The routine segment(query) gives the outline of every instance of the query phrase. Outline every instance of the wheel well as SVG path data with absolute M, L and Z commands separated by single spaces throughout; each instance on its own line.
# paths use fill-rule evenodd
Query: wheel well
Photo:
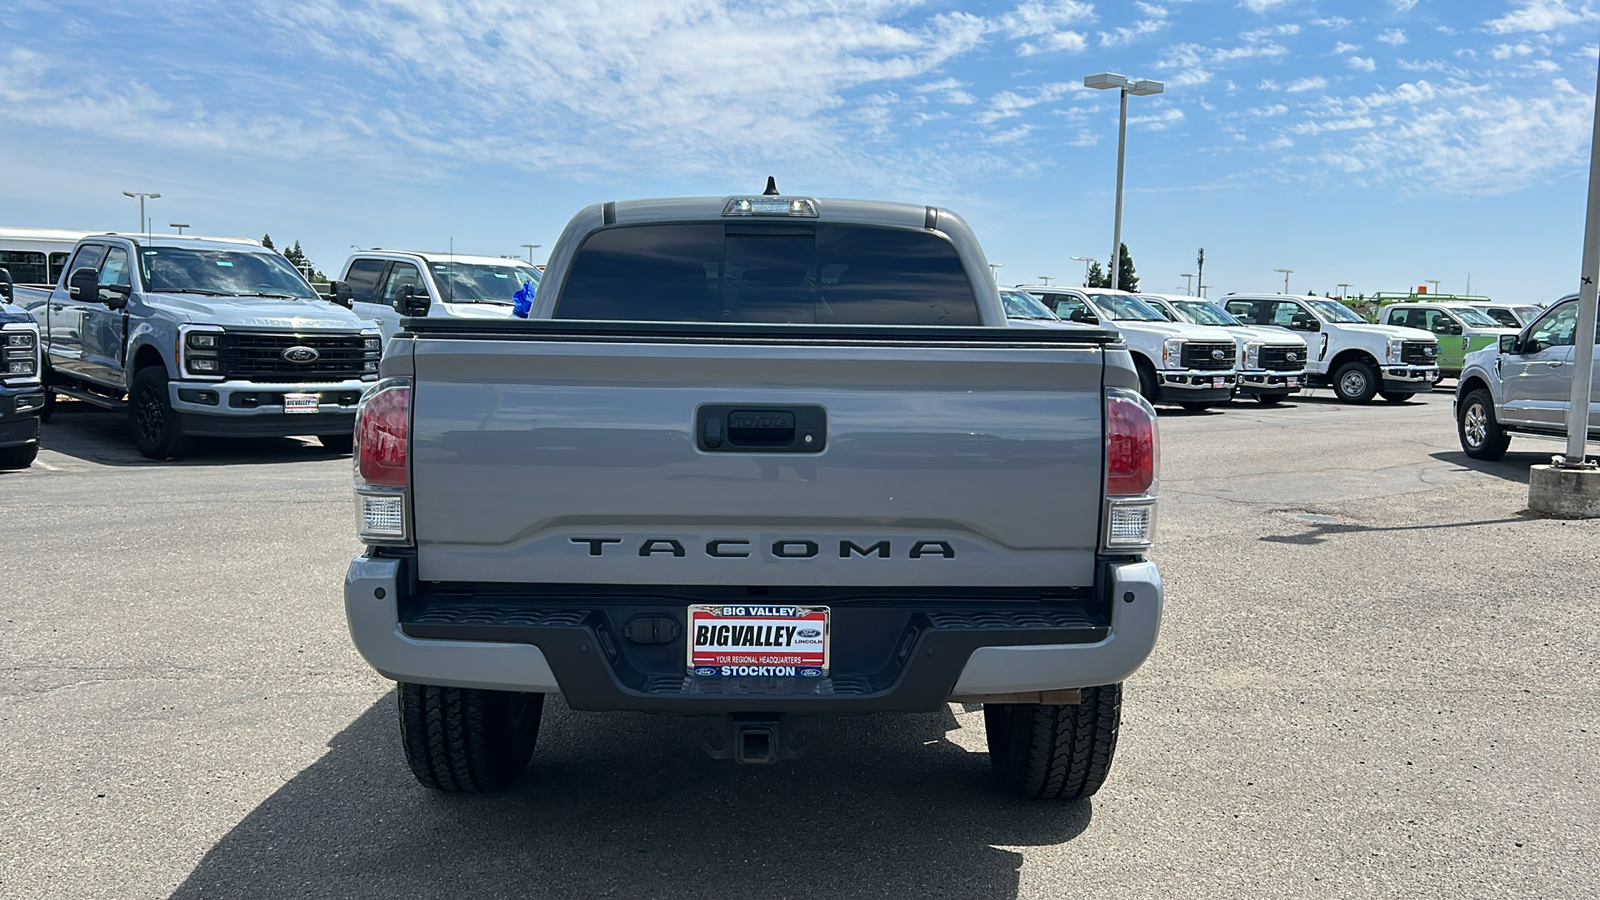
M 1478 376 L 1474 376 L 1466 379 L 1459 384 L 1457 394 L 1460 397 L 1464 397 L 1473 391 L 1479 389 L 1489 389 L 1489 386 L 1485 380 Z
M 1359 349 L 1348 349 L 1337 354 L 1329 364 L 1328 371 L 1332 373 L 1342 366 L 1350 362 L 1363 362 L 1375 368 L 1378 366 L 1378 362 L 1371 354 Z
M 159 351 L 149 345 L 145 345 L 137 351 L 132 369 L 135 373 L 140 370 L 154 366 L 159 366 L 165 368 L 165 362 Z
M 1147 367 L 1154 371 L 1156 368 L 1153 362 L 1147 357 L 1140 352 L 1130 351 L 1130 354 L 1134 362 L 1136 369 L 1141 366 Z

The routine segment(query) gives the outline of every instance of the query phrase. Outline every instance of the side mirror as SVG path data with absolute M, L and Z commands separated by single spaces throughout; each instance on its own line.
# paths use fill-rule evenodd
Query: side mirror
M 4 267 L 0 267 L 0 298 L 9 303 L 13 301 L 14 297 L 14 283 L 11 275 L 8 269 Z
M 346 308 L 353 308 L 353 292 L 349 284 L 344 281 L 332 281 L 329 286 L 331 292 L 324 296 L 328 301 Z
M 1097 325 L 1100 323 L 1098 317 L 1083 309 L 1079 308 L 1071 311 L 1068 316 L 1068 320 L 1077 323 L 1093 325 Z
M 104 302 L 110 310 L 120 310 L 126 307 L 131 293 L 131 286 L 125 285 L 106 285 L 97 287 L 97 299 Z
M 1516 354 L 1520 353 L 1520 334 L 1504 334 L 1499 337 L 1499 351 L 1503 354 Z
M 1433 330 L 1435 334 L 1446 335 L 1459 335 L 1463 332 L 1460 325 L 1452 321 L 1441 319 L 1436 321 Z
M 1289 328 L 1296 331 L 1317 332 L 1321 330 L 1321 322 L 1313 316 L 1302 313 L 1294 316 L 1291 320 Z
M 430 297 L 424 292 L 418 292 L 414 286 L 406 285 L 401 287 L 397 295 L 396 309 L 401 315 L 407 317 L 419 317 L 426 316 L 431 305 Z
M 95 269 L 84 267 L 72 271 L 68 279 L 68 293 L 71 298 L 83 302 L 98 302 L 98 274 Z

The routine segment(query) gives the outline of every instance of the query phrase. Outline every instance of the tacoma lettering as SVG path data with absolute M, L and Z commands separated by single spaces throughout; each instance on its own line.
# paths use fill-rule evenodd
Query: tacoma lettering
M 813 559 L 821 553 L 819 542 L 807 539 L 780 539 L 772 543 L 768 549 L 771 556 L 780 559 Z M 871 558 L 887 559 L 892 557 L 892 546 L 890 540 L 881 540 L 863 545 L 848 539 L 839 540 L 838 559 Z M 711 539 L 704 544 L 705 556 L 722 559 L 739 559 L 751 557 L 751 541 L 747 539 Z M 676 539 L 655 538 L 642 540 L 637 551 L 639 558 L 665 554 L 680 559 L 687 555 L 684 544 Z M 914 560 L 926 557 L 954 559 L 957 553 L 950 542 L 939 540 L 924 540 L 913 543 L 906 557 Z M 569 537 L 570 543 L 586 547 L 590 557 L 601 557 L 608 545 L 625 543 L 623 538 Z

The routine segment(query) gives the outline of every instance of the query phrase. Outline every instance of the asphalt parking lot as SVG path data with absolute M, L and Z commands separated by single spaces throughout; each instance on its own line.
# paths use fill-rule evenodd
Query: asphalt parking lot
M 0 665 L 0 895 L 19 898 L 254 897 L 1165 897 L 1591 897 L 1600 895 L 1600 523 L 1545 520 L 1526 512 L 1526 470 L 1560 446 L 1518 438 L 1502 462 L 1476 463 L 1458 452 L 1446 393 L 1401 405 L 1341 406 L 1321 391 L 1281 407 L 1163 414 L 1163 504 L 1158 560 L 1168 584 L 1168 613 L 1155 659 L 1129 683 L 1119 753 L 1107 786 L 1091 801 L 1065 806 L 1020 802 L 990 780 L 980 712 L 955 706 L 937 714 L 837 721 L 820 751 L 800 762 L 743 768 L 704 757 L 679 719 L 574 713 L 552 703 L 530 773 L 507 795 L 471 798 L 434 796 L 414 783 L 398 751 L 392 686 L 367 669 L 345 636 L 340 584 L 354 541 L 349 462 L 308 441 L 202 441 L 182 464 L 149 464 L 131 449 L 119 417 L 63 403 L 33 470 L 0 474 L 0 632 L 5 650 Z

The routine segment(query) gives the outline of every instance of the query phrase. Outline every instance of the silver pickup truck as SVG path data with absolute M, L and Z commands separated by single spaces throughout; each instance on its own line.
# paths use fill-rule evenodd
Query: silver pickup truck
M 816 746 L 823 717 L 880 712 L 929 712 L 953 700 L 984 704 L 991 760 L 1004 786 L 1029 797 L 1071 799 L 1095 793 L 1112 765 L 1124 682 L 1152 653 L 1162 612 L 1162 580 L 1145 556 L 1155 525 L 1158 466 L 1157 420 L 1119 336 L 1103 329 L 1009 330 L 981 248 L 965 223 L 947 210 L 898 203 L 764 196 L 611 202 L 580 211 L 557 243 L 529 320 L 406 319 L 358 413 L 355 457 L 360 536 L 369 549 L 349 567 L 344 599 L 353 642 L 374 669 L 398 683 L 401 742 L 415 777 L 442 792 L 505 788 L 527 767 L 548 693 L 579 711 L 645 711 L 691 717 L 693 738 L 713 756 L 754 764 L 793 758 Z

